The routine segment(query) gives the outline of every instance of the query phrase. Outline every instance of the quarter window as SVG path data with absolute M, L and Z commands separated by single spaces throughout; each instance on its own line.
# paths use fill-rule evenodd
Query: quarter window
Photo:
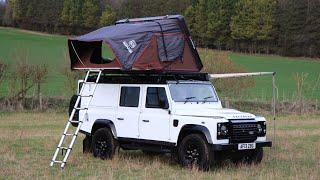
M 139 103 L 140 87 L 121 87 L 120 105 L 120 106 L 129 107 L 138 107 Z
M 162 108 L 168 104 L 167 98 L 165 90 L 165 88 L 161 87 L 148 87 L 147 90 L 146 104 L 146 108 Z

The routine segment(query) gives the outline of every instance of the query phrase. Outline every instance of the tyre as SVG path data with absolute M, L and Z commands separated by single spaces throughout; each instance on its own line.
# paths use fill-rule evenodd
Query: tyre
M 91 136 L 86 136 L 83 141 L 83 153 L 91 153 L 92 151 L 91 146 L 92 140 Z
M 109 128 L 99 128 L 94 134 L 92 140 L 92 150 L 94 157 L 98 157 L 102 159 L 110 159 L 114 157 L 116 146 L 116 142 Z
M 261 162 L 263 158 L 263 148 L 259 148 L 254 150 L 243 152 L 245 153 L 241 153 L 237 152 L 232 158 L 232 161 L 237 164 L 239 163 L 250 164 L 257 164 L 261 163 Z
M 69 116 L 70 117 L 76 102 L 78 97 L 77 95 L 73 95 L 70 100 L 69 104 L 69 108 L 68 112 Z M 79 110 L 76 110 L 75 114 L 74 115 L 72 120 L 75 121 L 79 121 Z M 78 123 L 72 123 L 71 122 L 72 126 L 77 127 L 78 125 Z M 81 101 L 81 99 L 78 105 L 78 107 L 80 107 Z
M 202 170 L 209 170 L 209 169 L 211 162 L 210 163 L 211 155 L 211 149 L 205 138 L 202 135 L 198 134 L 191 134 L 185 137 L 184 137 L 179 145 L 178 150 L 178 155 L 179 161 L 182 166 L 190 168 L 194 167 L 199 169 Z

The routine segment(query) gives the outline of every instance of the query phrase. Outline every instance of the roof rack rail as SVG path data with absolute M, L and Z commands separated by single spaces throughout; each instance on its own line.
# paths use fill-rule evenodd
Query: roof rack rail
M 208 81 L 209 77 L 207 73 L 185 72 L 168 72 L 146 71 L 114 71 L 110 72 L 109 70 L 107 71 L 102 72 L 101 77 L 99 83 L 106 83 L 127 84 L 164 84 L 168 81 L 190 80 L 199 81 Z M 96 75 L 91 75 L 93 76 L 89 77 L 89 82 L 93 80 L 94 80 Z

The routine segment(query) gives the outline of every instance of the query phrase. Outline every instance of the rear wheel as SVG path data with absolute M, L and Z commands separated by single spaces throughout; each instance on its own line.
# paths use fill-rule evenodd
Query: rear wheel
M 88 136 L 88 135 L 84 138 L 83 143 L 83 153 L 91 153 L 92 152 L 91 145 L 92 144 L 92 140 L 91 136 Z
M 185 137 L 184 137 L 179 145 L 178 149 L 178 153 L 179 161 L 182 166 L 190 168 L 194 167 L 199 169 L 202 170 L 208 170 L 210 166 L 211 150 L 206 140 L 202 135 L 196 134 L 191 134 Z
M 70 100 L 69 105 L 69 111 L 68 109 L 69 117 L 70 117 L 76 103 L 78 97 L 77 95 L 73 95 Z M 72 121 L 79 121 L 79 110 L 76 110 L 73 117 Z M 78 125 L 78 123 L 73 123 L 75 122 L 71 123 L 73 125 L 71 126 L 77 127 Z M 80 99 L 80 102 L 79 102 L 77 107 L 80 107 L 81 101 Z
M 92 140 L 92 150 L 94 157 L 98 157 L 102 159 L 110 159 L 114 157 L 116 146 L 116 141 L 113 137 L 112 133 L 111 132 L 108 128 L 99 128 L 94 134 Z

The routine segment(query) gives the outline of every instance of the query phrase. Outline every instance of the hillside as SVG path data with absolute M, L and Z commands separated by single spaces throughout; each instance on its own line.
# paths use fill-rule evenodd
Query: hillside
M 39 33 L 8 28 L 0 28 L 0 36 L 1 40 L 0 47 L 0 61 L 1 61 L 9 65 L 9 69 L 12 70 L 17 62 L 23 58 L 27 58 L 28 62 L 35 64 L 47 64 L 49 67 L 49 75 L 43 89 L 43 94 L 47 96 L 68 96 L 73 92 L 66 92 L 65 87 L 66 83 L 65 78 L 61 72 L 64 67 L 68 66 L 67 49 L 66 36 L 50 35 Z M 315 98 L 320 99 L 320 86 L 317 80 L 319 77 L 320 62 L 318 61 L 294 58 L 290 58 L 275 56 L 253 56 L 234 53 L 229 53 L 229 58 L 238 65 L 243 67 L 249 71 L 277 71 L 277 82 L 279 90 L 279 97 L 292 98 L 296 90 L 296 83 L 293 76 L 297 73 L 308 73 L 306 85 L 310 86 L 305 93 L 308 98 L 313 99 Z M 251 98 L 255 97 L 262 98 L 260 97 L 270 96 L 271 81 L 269 77 L 265 77 L 261 78 L 256 78 L 256 87 L 249 89 L 248 94 Z M 8 81 L 6 81 L 0 88 L 0 95 L 4 97 L 7 92 Z M 201 51 L 201 56 L 205 56 L 206 51 Z M 316 90 L 312 90 L 314 86 Z
M 295 80 L 295 76 L 305 74 L 307 77 L 304 83 L 304 87 L 303 91 L 305 95 L 308 99 L 320 99 L 320 61 L 315 59 L 294 58 L 290 58 L 277 56 L 260 56 L 246 55 L 234 53 L 230 53 L 230 59 L 238 65 L 244 66 L 247 70 L 251 72 L 256 71 L 272 71 L 277 72 L 276 77 L 276 81 L 280 100 L 285 99 L 291 99 L 295 97 L 297 92 L 297 81 Z M 249 90 L 251 96 L 255 96 L 259 97 L 267 95 L 270 96 L 271 94 L 271 86 L 272 82 L 270 77 L 262 77 L 260 78 L 256 78 L 256 87 Z

